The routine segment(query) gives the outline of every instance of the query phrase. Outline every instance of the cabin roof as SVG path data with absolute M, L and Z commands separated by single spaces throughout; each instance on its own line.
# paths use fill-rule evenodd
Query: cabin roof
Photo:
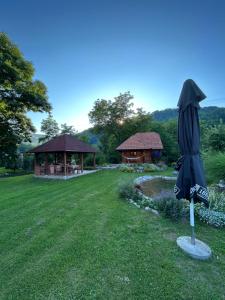
M 29 152 L 34 153 L 55 152 L 69 152 L 88 153 L 94 153 L 98 151 L 93 147 L 86 143 L 85 143 L 74 136 L 69 134 L 65 134 L 63 135 L 57 136 L 53 138 L 47 142 L 30 150 Z

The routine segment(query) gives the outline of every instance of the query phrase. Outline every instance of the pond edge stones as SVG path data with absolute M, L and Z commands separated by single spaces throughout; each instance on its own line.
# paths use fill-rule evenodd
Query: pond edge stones
M 146 181 L 150 181 L 156 179 L 161 179 L 166 180 L 170 181 L 168 180 L 173 180 L 173 181 L 177 179 L 177 177 L 167 176 L 154 175 L 156 176 L 145 175 L 147 176 L 142 176 L 135 179 L 134 182 L 135 185 L 139 185 Z

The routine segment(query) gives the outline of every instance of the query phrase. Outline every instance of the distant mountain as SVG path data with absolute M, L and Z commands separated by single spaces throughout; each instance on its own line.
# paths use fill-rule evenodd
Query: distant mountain
M 168 121 L 168 120 L 177 118 L 178 114 L 178 110 L 177 109 L 167 108 L 169 109 L 161 110 L 157 110 L 155 111 L 151 114 L 154 120 L 159 121 Z
M 88 129 L 87 129 L 79 133 L 78 134 L 77 136 L 78 138 L 87 137 L 87 141 L 89 144 L 99 146 L 100 142 L 99 137 L 99 135 L 93 133 L 91 128 L 90 128 Z
M 31 144 L 36 145 L 40 144 L 39 143 L 39 138 L 45 136 L 42 134 L 34 134 L 33 133 L 32 138 Z
M 217 124 L 222 121 L 224 124 L 225 122 L 225 107 L 222 107 L 210 106 L 208 107 L 202 107 L 199 111 L 199 115 L 200 119 L 205 121 L 209 124 L 214 125 L 212 124 Z M 153 119 L 160 122 L 167 121 L 172 119 L 176 119 L 178 116 L 178 110 L 179 109 L 176 108 L 172 109 L 167 109 L 159 111 L 158 110 L 153 112 L 152 115 Z

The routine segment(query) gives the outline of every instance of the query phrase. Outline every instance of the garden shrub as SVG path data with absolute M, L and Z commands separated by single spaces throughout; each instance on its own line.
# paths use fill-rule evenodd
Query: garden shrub
M 160 167 L 154 164 L 149 164 L 145 163 L 143 164 L 121 164 L 119 168 L 120 171 L 125 172 L 131 173 L 134 172 L 149 172 L 160 171 L 161 169 Z
M 169 165 L 173 168 L 175 168 L 177 164 L 177 162 L 173 162 Z
M 133 182 L 125 182 L 119 185 L 119 194 L 120 198 L 127 200 L 131 200 L 141 207 L 142 208 L 148 207 L 153 208 L 155 208 L 154 200 L 148 197 L 147 197 L 140 192 L 140 190 L 134 186 Z
M 207 210 L 205 207 L 202 203 L 199 203 L 195 204 L 195 212 L 197 216 L 198 216 L 200 220 L 210 225 L 217 227 L 224 227 L 225 225 L 225 193 L 217 191 L 216 188 L 210 188 L 209 191 L 209 207 Z
M 224 227 L 225 225 L 225 213 L 212 210 L 203 208 L 199 210 L 199 217 L 201 221 L 205 222 L 210 225 L 217 227 Z
M 167 170 L 168 167 L 164 161 L 161 161 L 157 163 L 157 168 L 158 166 L 159 170 L 163 171 Z
M 93 159 L 93 154 L 86 154 L 84 158 L 84 166 L 93 166 L 94 158 Z M 103 165 L 105 162 L 106 161 L 105 158 L 104 154 L 97 152 L 96 155 L 96 160 L 95 158 L 96 164 L 97 165 Z
M 222 179 L 225 179 L 225 154 L 221 152 L 208 152 L 204 154 L 204 160 L 206 171 L 206 176 L 209 183 L 217 182 Z
M 120 171 L 130 173 L 135 172 L 134 166 L 133 168 L 131 165 L 122 164 L 119 168 Z
M 119 194 L 120 198 L 128 200 L 131 199 L 135 202 L 137 202 L 142 199 L 142 196 L 138 190 L 134 186 L 133 182 L 124 182 L 120 184 L 119 189 Z
M 186 216 L 186 213 L 187 211 L 185 207 L 184 202 L 183 200 L 178 200 L 174 197 L 168 195 L 160 198 L 161 197 L 158 197 L 154 199 L 156 208 L 167 218 L 169 218 L 176 221 Z
M 209 209 L 214 211 L 221 212 L 225 213 L 225 193 L 223 192 L 219 192 L 214 188 L 210 188 L 209 191 Z
M 34 168 L 34 159 L 33 155 L 24 155 L 23 164 L 23 170 L 25 170 L 27 172 L 32 172 Z
M 155 203 L 153 199 L 149 197 L 147 197 L 143 195 L 141 200 L 138 201 L 138 205 L 139 204 L 141 208 L 149 207 L 153 209 L 156 209 Z
M 144 172 L 152 172 L 161 170 L 160 167 L 156 166 L 158 165 L 152 164 L 143 164 Z

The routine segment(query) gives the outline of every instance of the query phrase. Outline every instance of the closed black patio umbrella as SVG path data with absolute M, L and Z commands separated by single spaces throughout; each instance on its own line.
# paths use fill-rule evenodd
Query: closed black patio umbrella
M 191 209 L 195 209 L 193 203 L 202 202 L 208 207 L 208 194 L 200 153 L 200 133 L 198 111 L 200 107 L 199 102 L 206 98 L 204 94 L 193 80 L 189 79 L 184 82 L 178 104 L 179 109 L 178 130 L 178 142 L 181 154 L 182 155 L 178 162 L 177 167 L 179 172 L 176 184 L 174 190 L 177 199 L 186 199 L 191 202 L 190 209 L 190 214 L 193 220 L 191 218 L 191 225 L 194 230 L 194 218 Z M 194 231 L 193 229 L 192 237 L 192 241 L 194 244 Z

